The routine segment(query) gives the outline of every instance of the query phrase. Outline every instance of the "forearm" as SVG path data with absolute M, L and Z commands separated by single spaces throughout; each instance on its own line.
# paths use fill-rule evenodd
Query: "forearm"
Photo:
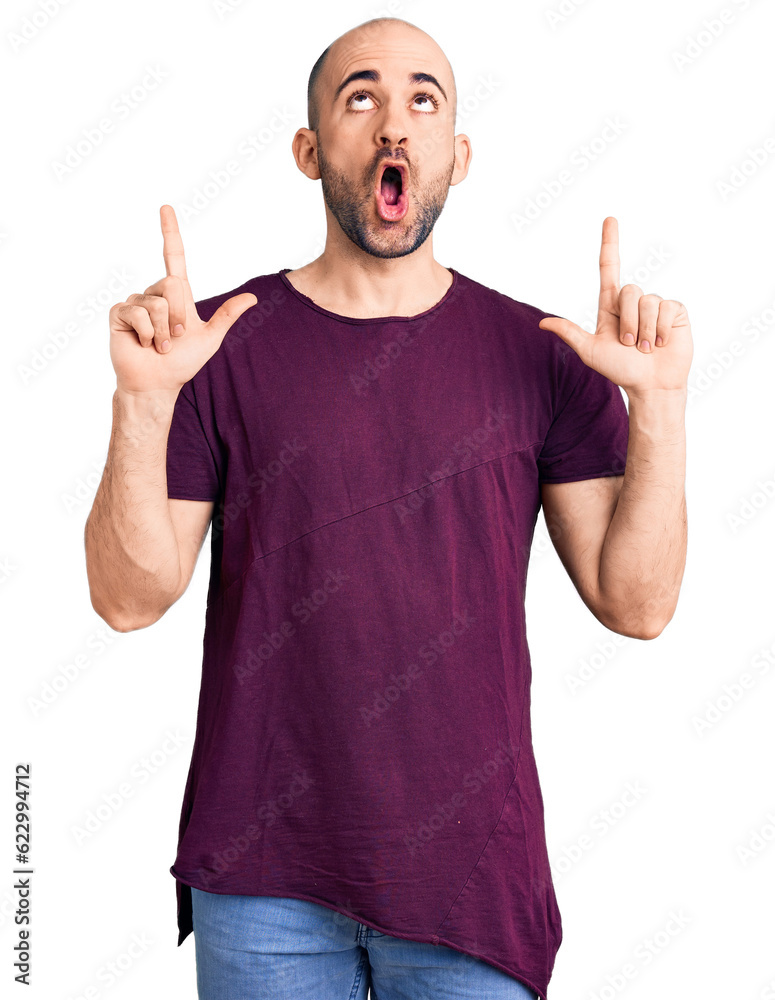
M 177 393 L 153 393 L 137 396 L 116 390 L 113 397 L 113 422 L 107 462 L 85 529 L 86 564 L 92 603 L 96 611 L 114 628 L 125 631 L 151 624 L 163 614 L 175 599 L 181 575 L 178 544 L 169 510 L 166 476 L 166 456 L 167 440 Z
M 653 390 L 645 395 L 629 394 L 629 437 L 625 473 L 616 508 L 602 546 L 599 573 L 599 591 L 601 604 L 611 628 L 626 634 L 648 639 L 658 635 L 675 611 L 685 564 L 687 544 L 687 523 L 685 493 L 686 444 L 685 429 L 686 391 Z

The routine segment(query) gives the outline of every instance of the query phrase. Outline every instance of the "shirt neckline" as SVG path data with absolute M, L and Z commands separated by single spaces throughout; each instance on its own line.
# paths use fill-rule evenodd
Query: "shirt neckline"
M 447 269 L 453 276 L 452 282 L 442 298 L 436 303 L 424 311 L 411 316 L 402 316 L 394 315 L 379 317 L 354 317 L 342 315 L 327 309 L 314 302 L 311 298 L 298 290 L 285 275 L 292 269 L 287 267 L 278 271 L 278 276 L 286 287 L 306 306 L 339 322 L 357 325 L 365 325 L 404 322 L 412 322 L 425 317 L 443 307 L 455 291 L 458 283 L 459 274 L 454 268 L 448 267 Z

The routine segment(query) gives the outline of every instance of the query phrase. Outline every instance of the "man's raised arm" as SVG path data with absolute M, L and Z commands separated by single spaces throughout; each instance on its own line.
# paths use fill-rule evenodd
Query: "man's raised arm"
M 140 294 L 133 294 L 110 310 L 110 352 L 118 383 L 113 398 L 113 422 L 107 462 L 85 529 L 86 564 L 92 605 L 112 628 L 122 632 L 145 627 L 158 620 L 186 589 L 212 512 L 213 502 L 169 500 L 167 495 L 166 462 L 167 440 L 177 397 L 183 387 L 219 348 L 229 327 L 258 300 L 249 292 L 227 299 L 206 324 L 199 318 L 188 281 L 182 241 L 173 208 L 165 205 L 160 208 L 166 276 Z
M 543 484 L 542 497 L 546 519 L 557 551 L 585 603 L 609 629 L 637 638 L 655 638 L 674 614 L 684 571 L 687 547 L 687 518 L 684 483 L 686 458 L 685 415 L 688 376 L 693 350 L 690 322 L 685 304 L 644 293 L 634 283 L 619 287 L 620 267 L 617 219 L 609 217 L 604 220 L 600 256 L 600 285 L 597 327 L 594 335 L 562 317 L 543 317 L 538 327 L 554 332 L 576 352 L 585 364 L 624 389 L 629 399 L 629 436 L 624 476 L 562 484 Z

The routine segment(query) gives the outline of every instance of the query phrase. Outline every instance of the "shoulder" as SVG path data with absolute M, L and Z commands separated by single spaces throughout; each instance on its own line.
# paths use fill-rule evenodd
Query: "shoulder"
M 249 278 L 241 284 L 231 289 L 203 299 L 197 300 L 195 304 L 199 317 L 204 321 L 208 321 L 221 305 L 233 296 L 247 292 L 254 294 L 258 300 L 257 304 L 246 311 L 236 323 L 251 322 L 255 323 L 255 312 L 263 314 L 273 305 L 278 305 L 285 301 L 287 291 L 278 271 Z
M 495 326 L 527 356 L 545 365 L 565 365 L 570 354 L 576 355 L 554 332 L 539 328 L 539 323 L 544 318 L 559 314 L 546 311 L 538 306 L 491 287 L 484 283 L 459 273 L 462 289 L 466 293 L 472 313 L 478 320 Z
M 483 309 L 490 313 L 514 324 L 515 328 L 540 335 L 547 332 L 539 328 L 538 324 L 542 318 L 557 314 L 547 312 L 535 305 L 515 297 L 458 272 L 461 288 L 478 309 Z
M 218 349 L 183 388 L 200 404 L 211 395 L 216 386 L 229 383 L 230 373 L 243 366 L 244 353 L 267 318 L 287 304 L 287 290 L 277 271 L 249 278 L 238 286 L 211 296 L 194 301 L 197 314 L 202 321 L 207 322 L 224 303 L 234 296 L 247 292 L 254 294 L 258 303 L 244 311 L 227 331 Z

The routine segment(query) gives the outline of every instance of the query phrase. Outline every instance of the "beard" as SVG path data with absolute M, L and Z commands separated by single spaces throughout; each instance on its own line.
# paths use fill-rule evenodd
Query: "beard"
M 446 201 L 454 168 L 454 153 L 449 165 L 420 187 L 412 169 L 409 208 L 403 219 L 392 222 L 381 220 L 375 209 L 374 182 L 377 168 L 384 157 L 380 157 L 376 164 L 365 170 L 359 186 L 344 173 L 333 167 L 326 158 L 318 136 L 317 151 L 324 201 L 346 236 L 360 249 L 373 256 L 383 258 L 395 258 L 411 254 L 423 244 L 433 229 Z M 394 158 L 406 162 L 403 156 Z

